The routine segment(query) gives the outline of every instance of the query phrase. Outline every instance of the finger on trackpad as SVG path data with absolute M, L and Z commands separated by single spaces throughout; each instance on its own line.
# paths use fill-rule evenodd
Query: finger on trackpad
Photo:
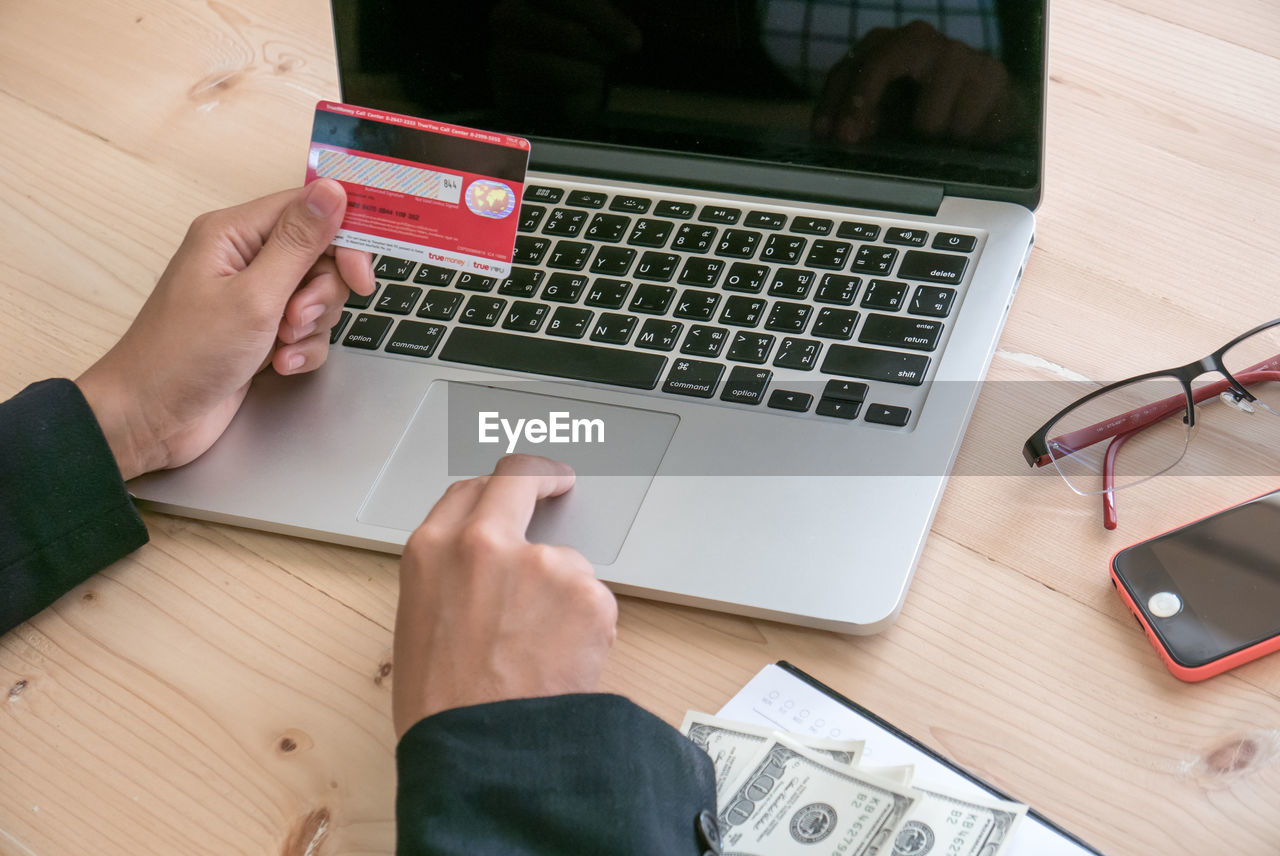
M 491 472 L 498 459 L 511 452 L 541 455 L 568 463 L 578 475 L 574 487 L 566 494 L 540 501 L 526 534 L 531 541 L 572 545 L 596 565 L 614 562 L 680 420 L 674 414 L 591 402 L 519 390 L 440 380 L 431 385 L 416 413 L 369 492 L 357 518 L 362 522 L 411 531 L 419 524 L 449 482 Z

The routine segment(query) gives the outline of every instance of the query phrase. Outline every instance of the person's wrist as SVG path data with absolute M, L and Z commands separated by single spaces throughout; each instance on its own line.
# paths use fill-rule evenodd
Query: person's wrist
M 163 450 L 158 445 L 141 440 L 149 434 L 144 425 L 139 425 L 138 409 L 131 406 L 132 398 L 126 388 L 112 382 L 108 372 L 98 362 L 74 381 L 92 411 L 107 442 L 114 459 L 125 481 L 163 466 Z

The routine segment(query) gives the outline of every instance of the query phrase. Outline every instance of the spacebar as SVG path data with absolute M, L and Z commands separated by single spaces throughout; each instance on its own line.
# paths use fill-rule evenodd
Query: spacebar
M 448 338 L 439 356 L 442 360 L 487 367 L 527 372 L 642 389 L 655 389 L 666 362 L 665 356 L 463 327 L 456 327 Z

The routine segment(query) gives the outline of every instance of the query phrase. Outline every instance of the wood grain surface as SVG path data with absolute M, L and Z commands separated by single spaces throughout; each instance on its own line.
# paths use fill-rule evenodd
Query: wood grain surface
M 861 639 L 624 597 L 617 646 L 602 683 L 677 723 L 687 708 L 717 709 L 763 665 L 785 657 L 1117 856 L 1275 855 L 1280 847 L 1280 656 L 1264 659 L 1199 685 L 1170 677 L 1109 587 L 1106 562 L 1119 547 L 1280 485 L 1279 460 L 1263 460 L 1233 476 L 1167 476 L 1119 495 L 1120 529 L 1103 531 L 1097 499 L 1075 496 L 1058 479 L 1024 474 L 1018 445 L 1048 414 L 1010 393 L 1023 380 L 1109 379 L 1190 361 L 1280 311 L 1280 8 L 1268 0 L 1061 0 L 1051 10 L 1046 194 L 1038 215 L 1038 241 L 992 368 L 992 391 L 984 393 L 899 623 L 881 635 Z M 388 712 L 397 561 L 385 555 L 149 513 L 152 541 L 0 640 L 0 854 L 19 856 L 194 854 L 388 854 L 393 851 L 394 741 Z M 314 101 L 337 94 L 328 8 L 322 0 L 5 0 L 0 14 L 0 397 L 46 376 L 77 376 L 125 330 L 194 216 L 300 182 Z

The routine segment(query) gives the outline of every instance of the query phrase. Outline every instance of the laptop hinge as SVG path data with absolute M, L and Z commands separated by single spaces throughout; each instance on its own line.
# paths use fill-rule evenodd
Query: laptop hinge
M 647 183 L 672 184 L 705 190 L 737 193 L 915 214 L 936 215 L 943 198 L 943 185 L 854 174 L 838 171 L 770 165 L 752 161 L 673 154 L 616 147 L 598 147 L 590 149 L 532 137 L 531 170 Z

